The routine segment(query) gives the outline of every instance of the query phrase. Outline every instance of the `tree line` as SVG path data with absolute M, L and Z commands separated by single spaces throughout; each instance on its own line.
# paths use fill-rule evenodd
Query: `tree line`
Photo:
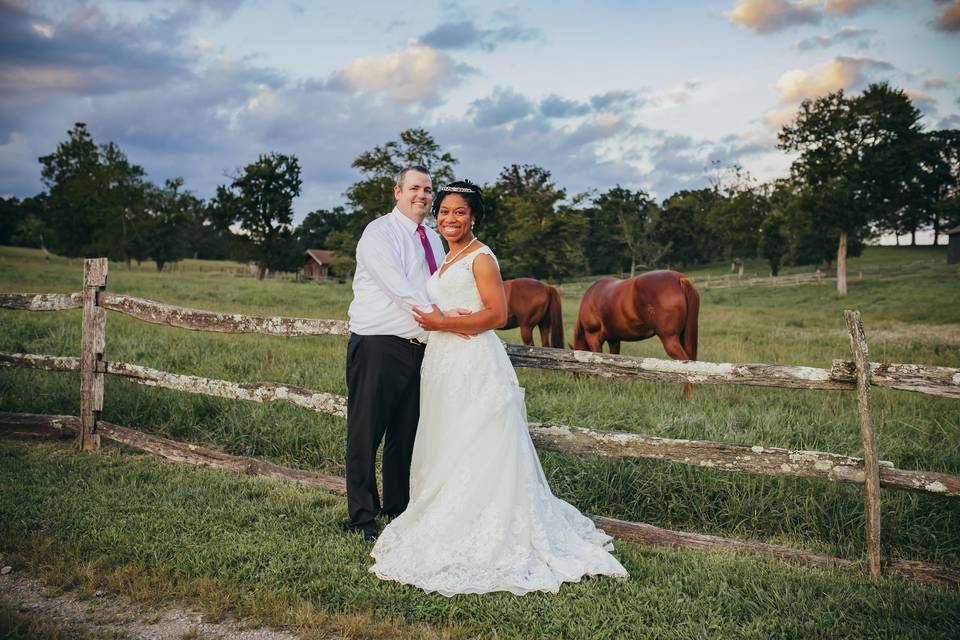
M 658 202 L 644 190 L 621 187 L 572 194 L 556 184 L 546 167 L 510 164 L 484 190 L 486 217 L 478 234 L 498 254 L 505 277 L 527 276 L 558 281 L 588 274 L 627 274 L 664 265 L 676 268 L 723 260 L 742 272 L 744 260 L 762 256 L 775 276 L 783 264 L 837 267 L 839 292 L 846 293 L 845 258 L 859 253 L 868 238 L 884 233 L 914 236 L 919 230 L 932 228 L 936 237 L 960 221 L 960 130 L 924 131 L 920 113 L 904 92 L 881 82 L 854 96 L 839 91 L 802 103 L 793 120 L 779 131 L 778 147 L 794 156 L 789 176 L 761 184 L 739 166 L 707 168 L 709 187 L 677 192 Z M 424 129 L 412 129 L 358 156 L 352 164 L 362 176 L 344 192 L 344 205 L 310 212 L 298 226 L 293 224 L 293 202 L 303 186 L 297 156 L 269 152 L 239 171 L 206 202 L 185 188 L 183 178 L 167 179 L 161 187 L 146 180 L 143 168 L 131 162 L 114 143 L 95 144 L 83 123 L 78 123 L 54 152 L 39 159 L 45 191 L 34 197 L 1 201 L 0 243 L 42 247 L 67 256 L 104 255 L 123 262 L 154 260 L 158 269 L 187 257 L 253 261 L 260 272 L 299 269 L 307 247 L 334 250 L 334 273 L 350 276 L 357 240 L 368 222 L 393 207 L 393 178 L 404 165 L 427 166 L 437 186 L 454 179 L 456 160 Z

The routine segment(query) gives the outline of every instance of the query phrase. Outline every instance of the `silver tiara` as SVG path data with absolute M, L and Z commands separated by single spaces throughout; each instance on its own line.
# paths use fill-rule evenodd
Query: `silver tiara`
M 468 188 L 460 187 L 449 186 L 445 186 L 441 188 L 440 187 L 440 191 L 452 192 L 463 193 L 476 193 L 476 190 Z

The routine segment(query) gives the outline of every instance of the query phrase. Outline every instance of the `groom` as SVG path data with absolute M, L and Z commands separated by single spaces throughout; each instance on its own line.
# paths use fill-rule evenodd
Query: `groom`
M 351 334 L 348 344 L 346 366 L 348 394 L 346 480 L 350 520 L 344 528 L 362 534 L 365 539 L 375 539 L 379 532 L 375 519 L 377 515 L 395 516 L 404 511 L 409 500 L 409 475 L 414 439 L 419 416 L 420 368 L 428 335 L 414 320 L 413 307 L 428 309 L 432 306 L 426 294 L 426 281 L 442 262 L 445 254 L 438 233 L 422 224 L 431 207 L 433 195 L 431 176 L 423 166 L 412 166 L 399 171 L 394 189 L 396 208 L 366 225 L 358 244 L 356 254 L 357 265 L 353 282 L 354 298 L 348 311 Z M 376 454 L 381 440 L 385 440 L 383 455 L 383 503 L 378 494 L 375 469 Z

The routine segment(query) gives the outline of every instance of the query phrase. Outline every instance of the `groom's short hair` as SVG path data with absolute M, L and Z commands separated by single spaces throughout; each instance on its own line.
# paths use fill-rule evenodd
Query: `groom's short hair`
M 420 173 L 430 177 L 430 173 L 428 169 L 420 165 L 406 166 L 398 172 L 396 178 L 395 186 L 402 189 L 404 179 L 407 173 L 412 171 Z

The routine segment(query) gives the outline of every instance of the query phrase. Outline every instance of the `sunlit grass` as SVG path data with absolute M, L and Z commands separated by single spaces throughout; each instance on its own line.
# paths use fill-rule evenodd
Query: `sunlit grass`
M 262 564 L 278 563 L 268 587 L 341 614 L 364 612 L 447 629 L 497 630 L 503 637 L 599 637 L 600 621 L 614 630 L 641 626 L 659 631 L 650 637 L 845 635 L 811 612 L 830 611 L 878 636 L 929 637 L 957 625 L 957 601 L 941 591 L 781 566 L 776 562 L 618 546 L 633 576 L 627 584 L 596 580 L 564 588 L 561 597 L 477 597 L 450 601 L 379 583 L 366 576 L 366 547 L 338 532 L 346 511 L 343 500 L 318 492 L 241 480 L 222 474 L 183 470 L 117 453 L 83 457 L 53 446 L 6 444 L 2 536 L 10 541 L 38 529 L 59 540 L 92 540 L 77 553 L 120 563 L 151 561 L 152 572 L 175 568 L 192 576 L 211 576 L 244 590 L 263 578 Z M 960 366 L 960 311 L 954 302 L 960 289 L 957 268 L 945 265 L 945 249 L 871 248 L 850 267 L 928 261 L 895 277 L 852 279 L 848 298 L 838 298 L 829 285 L 709 290 L 702 292 L 700 360 L 735 362 L 770 362 L 828 367 L 833 358 L 850 359 L 842 309 L 861 309 L 873 360 Z M 732 474 L 661 462 L 540 453 L 553 490 L 585 511 L 666 527 L 763 540 L 855 559 L 863 557 L 863 497 L 859 485 Z M 519 370 L 533 420 L 668 436 L 861 454 L 854 396 L 847 393 L 700 385 L 691 401 L 683 401 L 681 385 L 583 377 L 537 370 Z M 339 475 L 343 473 L 344 421 L 285 405 L 259 405 L 146 388 L 107 377 L 103 419 L 284 464 Z M 108 316 L 106 358 L 177 372 L 245 382 L 272 381 L 345 394 L 343 336 L 292 338 L 190 332 L 148 324 L 111 312 Z M 344 319 L 351 295 L 349 286 L 234 277 L 215 263 L 179 272 L 131 271 L 111 263 L 109 290 L 197 308 L 262 314 Z M 878 389 L 874 394 L 880 457 L 902 468 L 960 473 L 960 406 L 957 401 Z M 882 508 L 884 556 L 960 566 L 960 507 L 955 500 L 884 490 Z M 0 350 L 65 355 L 79 354 L 80 312 L 35 313 L 0 311 Z M 0 369 L 0 410 L 78 414 L 77 375 Z M 80 260 L 43 260 L 37 251 L 0 249 L 0 291 L 78 291 L 81 278 Z M 283 493 L 284 499 L 320 505 L 292 530 L 252 492 Z M 92 487 L 88 515 L 65 505 L 75 484 Z M 625 354 L 665 357 L 657 340 L 623 344 Z M 564 297 L 565 331 L 570 341 L 578 300 Z M 211 530 L 204 516 L 180 510 L 207 504 L 220 529 Z M 149 509 L 151 523 L 138 521 L 131 505 Z M 113 542 L 99 543 L 106 522 Z M 918 624 L 910 607 L 931 616 Z M 516 330 L 501 334 L 509 341 L 519 341 Z M 825 600 L 818 604 L 812 590 L 823 589 Z M 382 608 L 371 594 L 387 597 Z

